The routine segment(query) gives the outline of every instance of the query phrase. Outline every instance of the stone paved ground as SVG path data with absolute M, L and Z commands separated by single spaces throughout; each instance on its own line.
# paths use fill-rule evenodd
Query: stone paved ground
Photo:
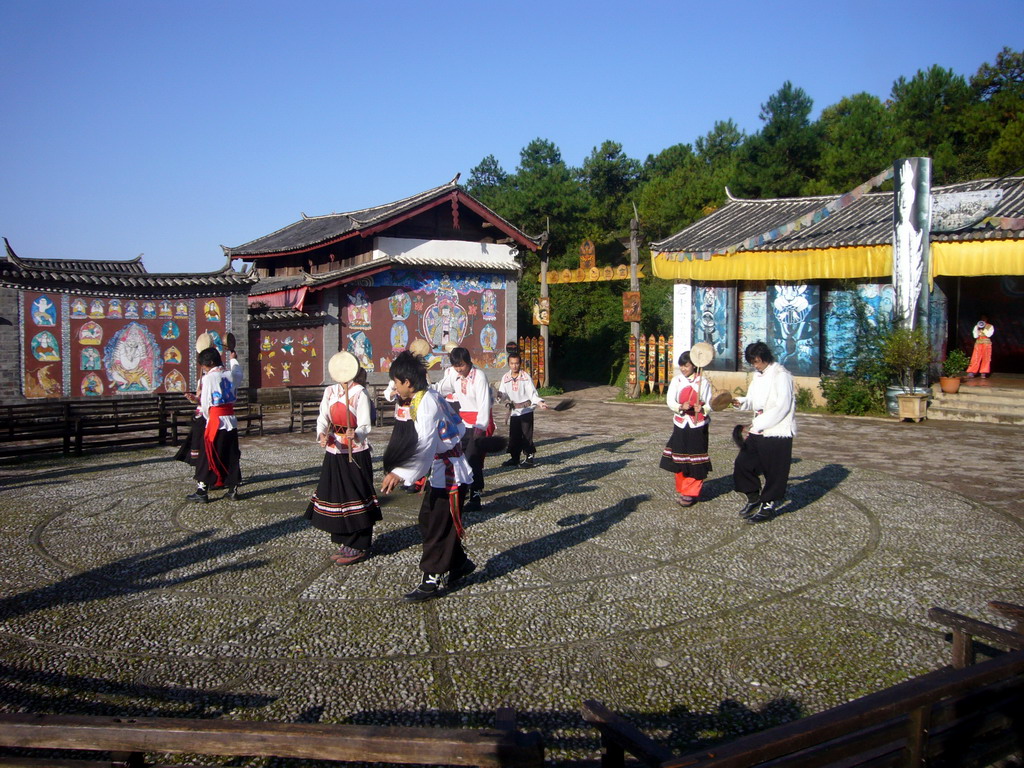
M 417 496 L 387 498 L 372 560 L 346 569 L 330 564 L 330 541 L 301 518 L 322 458 L 310 435 L 287 434 L 278 417 L 265 437 L 244 438 L 245 498 L 186 504 L 188 469 L 172 460 L 173 448 L 156 448 L 0 465 L 0 578 L 0 710 L 68 712 L 389 724 L 491 725 L 496 707 L 514 706 L 523 726 L 543 730 L 552 763 L 596 756 L 596 740 L 577 715 L 583 698 L 597 698 L 636 719 L 651 735 L 677 748 L 702 744 L 826 708 L 946 663 L 949 642 L 925 617 L 932 604 L 983 617 L 987 599 L 1024 602 L 1024 480 L 1020 472 L 1020 427 L 800 416 L 788 505 L 778 519 L 756 527 L 739 522 L 731 478 L 731 426 L 747 418 L 737 413 L 716 414 L 712 426 L 713 473 L 700 505 L 685 511 L 673 504 L 671 476 L 656 467 L 670 425 L 664 407 L 608 404 L 609 388 L 588 388 L 570 412 L 538 414 L 539 465 L 531 470 L 498 468 L 501 457 L 489 459 L 485 509 L 468 515 L 468 549 L 480 568 L 460 591 L 426 605 L 406 605 L 398 597 L 418 582 Z M 376 431 L 379 455 L 388 431 Z

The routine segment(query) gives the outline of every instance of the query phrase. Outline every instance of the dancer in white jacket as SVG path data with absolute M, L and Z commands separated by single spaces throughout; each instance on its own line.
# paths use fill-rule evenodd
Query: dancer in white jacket
M 741 517 L 752 523 L 763 522 L 773 517 L 785 495 L 791 463 L 793 438 L 796 434 L 794 381 L 790 372 L 776 361 L 768 345 L 760 341 L 746 346 L 745 355 L 746 362 L 755 368 L 755 372 L 746 396 L 733 401 L 734 407 L 755 412 L 750 426 L 744 429 L 745 437 L 734 464 L 734 490 L 746 495 L 746 501 L 740 512 Z M 765 480 L 762 488 L 761 475 Z

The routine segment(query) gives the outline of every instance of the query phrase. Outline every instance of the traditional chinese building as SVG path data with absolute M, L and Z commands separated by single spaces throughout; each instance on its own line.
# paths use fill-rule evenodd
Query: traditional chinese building
M 129 261 L 103 261 L 34 259 L 18 258 L 5 239 L 6 254 L 0 261 L 0 401 L 9 403 L 38 398 L 106 397 L 135 393 L 183 392 L 195 389 L 197 370 L 195 364 L 195 337 L 208 331 L 222 350 L 231 335 L 237 339 L 236 350 L 243 361 L 247 358 L 247 294 L 256 278 L 233 271 L 229 261 L 220 271 L 204 274 L 147 273 L 140 257 Z
M 341 348 L 352 352 L 375 381 L 384 377 L 394 357 L 418 337 L 430 342 L 432 357 L 441 358 L 448 343 L 468 348 L 479 368 L 504 367 L 506 341 L 517 339 L 517 283 L 521 268 L 516 258 L 521 249 L 537 250 L 537 242 L 459 188 L 454 181 L 402 200 L 357 211 L 307 217 L 240 246 L 223 249 L 231 259 L 251 263 L 259 280 L 250 293 L 251 380 L 261 388 L 324 383 L 328 358 Z
M 923 321 L 938 356 L 954 346 L 970 351 L 973 341 L 970 328 L 984 312 L 997 328 L 993 358 L 999 371 L 1024 373 L 1024 177 L 980 180 L 934 188 L 925 208 L 930 223 L 925 240 L 927 260 L 920 278 L 907 288 L 894 281 L 894 207 L 899 208 L 899 192 L 871 192 L 862 187 L 847 195 L 758 200 L 730 198 L 724 206 L 667 239 L 651 244 L 654 275 L 676 281 L 674 336 L 679 351 L 700 340 L 712 343 L 717 351 L 712 370 L 742 371 L 744 347 L 755 340 L 765 340 L 794 376 L 811 378 L 802 386 L 811 386 L 821 374 L 841 369 L 851 354 L 856 326 L 852 309 L 856 294 L 870 313 L 892 318 L 902 290 L 918 290 Z

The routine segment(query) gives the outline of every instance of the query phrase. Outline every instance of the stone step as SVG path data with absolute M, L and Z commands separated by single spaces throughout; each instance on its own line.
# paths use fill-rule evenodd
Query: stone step
M 1019 409 L 1014 411 L 993 409 L 983 409 L 967 407 L 952 407 L 933 401 L 927 412 L 927 419 L 999 424 L 1018 425 L 1024 426 L 1024 411 Z
M 1011 406 L 1024 407 L 1024 392 L 1008 390 L 1004 391 L 966 392 L 962 389 L 954 395 L 940 392 L 933 392 L 933 401 L 939 401 L 953 405 L 961 406 L 972 405 L 992 405 L 1006 407 Z

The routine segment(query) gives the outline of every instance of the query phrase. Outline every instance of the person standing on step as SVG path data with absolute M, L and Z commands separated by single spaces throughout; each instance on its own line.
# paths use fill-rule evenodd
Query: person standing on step
M 426 370 L 421 358 L 405 350 L 394 359 L 389 370 L 398 398 L 410 401 L 410 414 L 415 427 L 415 439 L 403 445 L 392 438 L 383 459 L 385 474 L 380 491 L 387 495 L 402 485 L 409 486 L 423 476 L 428 476 L 428 484 L 423 494 L 418 520 L 424 547 L 419 566 L 424 575 L 420 585 L 404 596 L 407 601 L 420 602 L 439 597 L 475 570 L 475 565 L 467 556 L 462 545 L 464 533 L 461 516 L 462 508 L 473 479 L 472 471 L 461 447 L 461 440 L 468 427 L 437 392 L 428 389 Z
M 472 511 L 481 509 L 481 493 L 484 487 L 484 462 L 486 453 L 482 444 L 483 438 L 491 436 L 494 432 L 494 423 L 492 417 L 491 391 L 485 374 L 473 365 L 469 351 L 462 347 L 454 347 L 449 354 L 451 365 L 441 380 L 431 388 L 443 397 L 453 393 L 459 408 L 459 415 L 467 427 L 462 447 L 473 473 L 472 490 L 465 510 Z
M 675 473 L 675 488 L 680 506 L 689 507 L 697 503 L 705 480 L 712 468 L 708 452 L 710 403 L 712 396 L 712 385 L 691 361 L 690 351 L 680 353 L 678 360 L 679 372 L 670 383 L 665 401 L 673 414 L 673 431 L 662 453 L 660 468 Z
M 328 362 L 328 371 L 336 383 L 325 388 L 317 421 L 317 441 L 325 450 L 318 486 L 308 505 L 305 516 L 313 526 L 330 534 L 332 542 L 339 545 L 339 550 L 330 557 L 337 565 L 350 565 L 367 559 L 370 555 L 374 524 L 383 518 L 374 489 L 371 449 L 368 439 L 372 426 L 370 395 L 365 386 L 358 382 L 360 369 L 354 356 L 347 352 L 337 352 Z M 358 371 L 352 376 L 351 367 Z
M 521 356 L 518 350 L 513 350 L 507 357 L 509 372 L 504 374 L 498 387 L 498 395 L 507 401 L 511 410 L 509 422 L 509 441 L 508 450 L 511 458 L 504 462 L 501 466 L 521 466 L 525 468 L 535 467 L 534 422 L 534 407 L 547 409 L 547 405 L 539 395 L 530 375 L 521 369 Z M 520 458 L 525 452 L 525 459 L 520 464 Z
M 988 320 L 988 316 L 983 314 L 972 329 L 972 334 L 975 340 L 971 358 L 967 371 L 967 377 L 972 378 L 980 374 L 980 378 L 988 378 L 991 371 L 992 345 L 991 339 L 996 329 Z
M 771 519 L 778 512 L 778 506 L 785 496 L 791 464 L 793 438 L 796 433 L 795 410 L 795 388 L 791 373 L 775 360 L 770 348 L 763 342 L 759 341 L 746 346 L 744 358 L 755 370 L 746 396 L 732 400 L 736 408 L 755 412 L 751 424 L 743 430 L 746 434 L 734 464 L 733 474 L 735 490 L 746 495 L 746 501 L 740 511 L 741 517 L 754 524 Z M 765 480 L 762 488 L 760 476 Z
M 190 501 L 207 503 L 209 490 L 224 487 L 228 489 L 226 498 L 234 500 L 238 499 L 237 488 L 241 479 L 237 421 L 234 415 L 234 404 L 237 398 L 233 374 L 223 366 L 221 356 L 216 347 L 209 347 L 199 352 L 197 359 L 202 375 L 199 387 L 199 407 L 205 422 L 202 448 L 197 459 L 195 475 L 197 486 L 196 491 L 187 497 Z

